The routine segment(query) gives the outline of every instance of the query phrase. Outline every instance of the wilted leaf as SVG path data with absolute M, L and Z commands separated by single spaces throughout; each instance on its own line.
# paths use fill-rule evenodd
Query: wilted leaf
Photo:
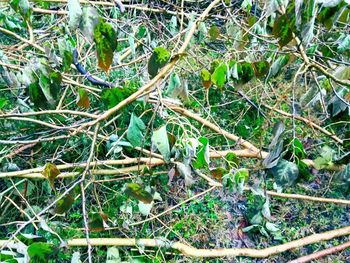
M 34 81 L 30 83 L 28 88 L 29 94 L 31 100 L 37 108 L 54 108 L 58 100 L 58 94 L 61 89 L 62 75 L 58 72 L 53 70 L 46 65 L 40 64 L 33 74 L 36 77 L 30 76 Z
M 98 13 L 96 9 L 93 7 L 89 5 L 88 5 L 83 8 L 83 12 L 82 19 L 80 24 L 80 28 L 84 36 L 87 37 L 88 40 L 92 42 L 93 41 L 94 33 L 95 28 L 98 23 L 100 18 Z
M 210 72 L 206 69 L 202 69 L 201 72 L 201 78 L 203 87 L 206 87 L 204 88 L 209 89 L 211 86 L 212 85 L 211 76 Z
M 85 89 L 81 88 L 78 89 L 77 98 L 77 102 L 76 102 L 78 106 L 88 109 L 90 106 L 90 101 L 88 95 L 88 94 Z
M 247 182 L 247 181 L 249 177 L 249 171 L 247 169 L 243 168 L 241 168 L 236 171 L 234 175 L 235 181 L 237 184 L 241 182 L 242 181 Z
M 169 142 L 167 134 L 166 125 L 163 125 L 163 126 L 153 132 L 152 139 L 153 144 L 157 147 L 158 150 L 162 155 L 164 159 L 164 160 L 168 162 L 170 159 L 170 149 Z
M 223 176 L 229 172 L 225 169 L 221 167 L 219 167 L 211 170 L 210 171 L 211 176 L 215 178 L 216 180 L 221 181 Z
M 73 51 L 74 49 L 70 41 L 65 40 L 67 39 L 60 38 L 62 39 L 58 39 L 58 42 L 59 52 L 62 59 L 62 63 L 63 69 L 65 72 L 69 71 L 73 62 Z
M 105 71 L 106 72 L 108 72 L 113 61 L 113 54 L 117 46 L 117 34 L 113 27 L 110 24 L 106 23 L 100 18 L 99 22 L 96 26 L 94 30 L 94 39 L 96 46 L 99 67 Z
M 213 25 L 214 26 L 211 26 L 208 32 L 209 34 L 210 40 L 212 40 L 212 41 L 217 39 L 218 38 L 220 34 L 220 30 L 217 26 Z
M 115 247 L 109 247 L 107 250 L 107 254 L 106 263 L 122 263 L 122 261 L 119 253 L 119 249 Z
M 348 164 L 347 164 L 345 168 L 337 174 L 337 178 L 345 183 L 350 186 L 350 163 Z
M 266 222 L 265 226 L 267 230 L 271 232 L 275 232 L 280 231 L 276 224 L 270 223 L 271 222 Z
M 284 131 L 285 130 L 285 126 L 283 122 L 279 121 L 275 123 L 272 131 L 273 137 L 269 146 L 269 149 L 271 149 L 276 146 L 276 145 L 279 141 L 281 135 Z
M 139 201 L 138 206 L 140 212 L 143 216 L 147 216 L 149 215 L 154 203 L 155 202 L 152 202 L 148 204 L 147 204 L 143 202 Z
M 340 156 L 338 156 L 338 157 L 334 159 L 334 163 L 337 164 L 346 164 L 350 163 L 350 152 L 348 152 Z
M 255 72 L 255 76 L 258 77 L 265 77 L 269 71 L 270 66 L 268 62 L 266 61 L 258 61 L 253 63 L 253 67 Z
M 60 173 L 59 169 L 57 168 L 55 164 L 49 163 L 48 162 L 45 166 L 43 171 L 42 172 L 42 173 L 48 180 L 52 188 L 54 189 L 54 181 L 55 179 Z
M 56 203 L 55 212 L 57 214 L 63 214 L 67 212 L 72 206 L 75 200 L 73 193 L 69 193 L 62 198 Z
M 222 63 L 216 67 L 215 70 L 211 76 L 211 80 L 218 88 L 222 88 L 224 85 L 226 81 L 227 71 L 228 70 L 227 67 L 226 63 Z
M 129 45 L 131 50 L 132 55 L 134 56 L 136 52 L 135 37 L 131 35 L 129 35 L 128 38 Z
M 277 184 L 281 186 L 291 186 L 299 176 L 299 171 L 297 165 L 294 163 L 281 159 L 278 163 L 277 165 L 270 169 L 270 171 L 274 177 Z
M 144 137 L 143 132 L 144 131 L 146 127 L 142 120 L 135 115 L 136 114 L 132 113 L 130 122 L 128 127 L 127 134 L 127 138 L 132 145 L 136 147 L 137 146 L 141 146 Z
M 170 58 L 170 54 L 169 51 L 162 47 L 159 47 L 154 49 L 152 54 L 149 60 L 148 65 L 148 73 L 150 74 L 151 78 L 155 77 L 158 73 L 159 70 L 166 65 Z
M 169 98 L 170 97 L 175 99 L 182 91 L 182 88 L 181 81 L 179 77 L 176 73 L 174 73 L 170 76 L 169 83 L 166 93 L 168 94 Z
M 200 169 L 206 167 L 208 167 L 209 163 L 209 141 L 208 139 L 204 137 L 201 137 L 197 140 L 200 142 L 200 146 L 198 151 L 196 155 L 197 157 L 195 161 L 193 162 L 192 163 L 194 168 L 196 169 Z
M 184 177 L 186 186 L 190 186 L 192 185 L 194 181 L 192 175 L 192 171 L 190 166 L 179 162 L 176 162 L 176 168 L 180 175 Z
M 128 183 L 125 192 L 128 196 L 131 196 L 140 201 L 147 204 L 151 203 L 153 200 L 153 196 L 148 192 L 142 188 L 139 184 L 133 183 Z
M 80 256 L 81 256 L 79 251 L 75 251 L 77 252 L 74 252 L 72 256 L 71 261 L 70 263 L 82 263 L 81 259 L 80 261 Z
M 279 56 L 273 63 L 270 69 L 269 76 L 269 78 L 274 77 L 278 74 L 285 65 L 287 65 L 290 59 L 290 56 L 288 55 L 281 55 L 283 56 Z
M 88 216 L 89 220 L 88 225 L 89 231 L 94 232 L 99 232 L 105 230 L 104 223 L 102 216 L 97 212 L 90 212 Z
M 283 140 L 280 140 L 273 149 L 269 152 L 268 156 L 264 159 L 263 164 L 265 167 L 266 168 L 271 168 L 275 166 L 276 166 L 279 161 L 281 157 L 281 155 L 283 148 Z
M 350 79 L 350 67 L 348 66 L 340 66 L 338 67 L 337 67 L 333 74 L 336 78 L 343 80 L 347 80 Z
M 290 19 L 287 14 L 284 14 L 277 18 L 274 23 L 273 30 L 272 32 L 275 37 L 279 39 L 278 44 L 279 42 L 280 47 L 282 47 L 288 44 L 293 38 L 293 31 L 295 31 L 295 29 L 291 24 Z
M 49 262 L 49 259 L 52 254 L 53 254 L 54 250 L 54 248 L 52 244 L 41 242 L 37 242 L 32 244 L 28 247 L 27 251 L 30 258 L 30 262 L 40 263 L 44 263 Z
M 68 5 L 68 16 L 69 20 L 68 24 L 71 30 L 75 30 L 79 25 L 80 21 L 80 19 L 83 13 L 81 8 L 79 0 L 68 0 L 67 7 Z

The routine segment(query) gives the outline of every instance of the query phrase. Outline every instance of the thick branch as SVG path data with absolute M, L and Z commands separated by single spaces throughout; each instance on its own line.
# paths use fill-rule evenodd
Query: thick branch
M 302 247 L 307 245 L 329 240 L 333 239 L 337 237 L 345 236 L 350 234 L 350 226 L 349 226 L 329 231 L 323 233 L 315 234 L 296 240 L 283 244 L 262 249 L 244 248 L 227 248 L 205 249 L 200 249 L 178 242 L 173 243 L 162 239 L 144 239 L 122 238 L 91 238 L 89 241 L 92 246 L 127 246 L 158 247 L 169 248 L 177 250 L 186 256 L 201 258 L 226 257 L 235 257 L 240 256 L 256 258 L 264 258 L 294 249 Z M 67 246 L 72 247 L 83 246 L 87 246 L 87 240 L 83 238 L 79 239 L 67 240 Z M 0 240 L 0 246 L 14 246 L 15 242 L 9 242 L 6 240 Z

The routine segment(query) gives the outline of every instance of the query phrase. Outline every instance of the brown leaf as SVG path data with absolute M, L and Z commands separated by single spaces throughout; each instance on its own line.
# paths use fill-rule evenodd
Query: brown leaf
M 59 169 L 57 168 L 55 164 L 49 163 L 48 162 L 45 166 L 43 171 L 42 172 L 42 173 L 48 180 L 52 188 L 54 188 L 54 181 L 55 179 L 60 173 Z

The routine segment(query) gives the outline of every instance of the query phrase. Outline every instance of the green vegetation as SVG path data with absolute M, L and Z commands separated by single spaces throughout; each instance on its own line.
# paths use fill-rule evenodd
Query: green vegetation
M 344 0 L 194 1 L 147 1 L 9 0 L 0 4 L 0 262 L 109 262 L 285 262 L 309 255 L 309 261 L 348 262 L 350 255 L 348 241 L 350 228 L 350 1 Z M 311 236 L 312 241 L 283 249 L 287 243 L 307 236 Z M 280 250 L 261 256 L 263 249 L 279 246 Z M 326 248 L 344 245 L 332 253 Z M 311 234 L 324 233 L 323 239 Z M 317 260 L 314 252 L 321 252 Z

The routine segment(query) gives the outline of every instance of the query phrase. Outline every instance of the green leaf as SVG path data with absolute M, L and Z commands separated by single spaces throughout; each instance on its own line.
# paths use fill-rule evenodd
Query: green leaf
M 242 168 L 240 169 L 239 169 L 235 172 L 234 177 L 236 184 L 240 183 L 242 181 L 247 182 L 247 181 L 249 177 L 249 171 L 247 169 L 243 168 Z
M 77 98 L 76 102 L 78 106 L 83 108 L 88 109 L 90 106 L 90 101 L 88 95 L 88 94 L 85 89 L 81 88 L 79 88 L 77 94 Z
M 294 138 L 291 145 L 292 151 L 298 159 L 304 159 L 306 157 L 306 153 L 304 149 L 304 147 L 300 140 L 298 138 Z
M 297 165 L 294 163 L 281 159 L 276 166 L 270 169 L 270 171 L 274 177 L 276 182 L 279 186 L 291 186 L 299 176 L 299 171 Z
M 5 107 L 8 103 L 9 101 L 7 99 L 0 97 L 0 110 Z
M 105 89 L 103 90 L 101 98 L 104 104 L 108 109 L 112 108 L 125 99 L 131 95 L 135 92 L 136 92 L 136 89 L 132 88 L 112 88 L 110 89 Z
M 153 200 L 153 198 L 152 194 L 151 194 L 142 188 L 139 184 L 135 183 L 131 183 L 127 184 L 127 189 L 126 187 L 125 193 L 129 196 L 133 197 L 138 200 L 144 202 L 142 203 L 150 204 Z
M 212 26 L 211 26 L 208 32 L 209 34 L 210 40 L 214 41 L 215 40 L 219 37 L 220 33 L 220 29 L 216 26 L 214 25 Z
M 332 159 L 333 161 L 334 150 L 327 146 L 322 147 L 321 156 L 317 157 L 314 161 L 315 165 L 316 170 L 320 170 L 329 166 L 333 164 Z
M 54 181 L 55 179 L 60 173 L 59 169 L 57 168 L 55 164 L 49 163 L 48 162 L 45 166 L 43 171 L 42 172 L 43 175 L 47 178 L 49 182 L 51 187 L 54 189 Z
M 27 251 L 30 258 L 30 263 L 44 263 L 49 262 L 49 259 L 52 254 L 53 254 L 54 250 L 54 248 L 52 244 L 41 242 L 37 242 L 32 244 L 28 247 Z
M 241 169 L 239 169 L 235 172 L 234 177 L 235 182 L 235 186 L 237 189 L 238 193 L 242 194 L 244 190 L 244 184 L 248 181 L 249 175 L 249 171 L 247 169 L 243 168 Z
M 146 127 L 142 120 L 139 118 L 133 113 L 132 114 L 131 119 L 129 124 L 127 134 L 127 138 L 129 141 L 134 147 L 143 145 L 142 144 L 143 138 L 144 138 L 143 133 Z
M 228 71 L 226 63 L 222 63 L 216 67 L 215 70 L 211 76 L 211 80 L 218 88 L 222 88 L 224 85 L 226 81 L 227 71 Z
M 28 0 L 11 0 L 10 2 L 10 6 L 17 12 L 22 16 L 25 21 L 29 21 L 30 20 L 30 16 L 32 12 L 32 9 Z
M 228 164 L 228 165 L 230 169 L 234 168 L 237 168 L 239 164 L 239 160 L 236 154 L 232 152 L 230 152 L 226 154 L 225 159 Z
M 75 200 L 74 194 L 73 193 L 69 193 L 62 198 L 56 203 L 55 212 L 57 214 L 63 214 L 67 212 L 72 206 Z
M 170 159 L 170 149 L 167 131 L 166 129 L 166 125 L 164 125 L 157 130 L 153 132 L 152 139 L 153 144 L 155 145 L 158 150 L 162 155 L 165 161 L 168 162 Z
M 192 163 L 194 168 L 196 169 L 200 169 L 206 167 L 208 167 L 209 163 L 209 141 L 208 139 L 204 137 L 201 137 L 197 140 L 200 142 L 200 146 L 198 151 L 196 155 L 198 155 L 197 156 L 196 160 Z
M 81 17 L 83 13 L 81 8 L 79 0 L 68 0 L 67 7 L 68 5 L 68 16 L 69 20 L 68 25 L 69 26 L 71 30 L 75 30 L 79 25 Z
M 158 47 L 154 49 L 152 54 L 149 60 L 148 65 L 148 73 L 150 74 L 151 78 L 154 78 L 158 73 L 161 68 L 166 65 L 170 58 L 170 54 L 168 50 L 162 47 Z
M 113 61 L 113 53 L 115 50 L 117 46 L 117 34 L 113 27 L 108 23 L 106 23 L 100 18 L 99 22 L 96 26 L 94 30 L 94 39 L 96 46 L 98 62 L 98 66 L 106 72 L 108 72 Z

